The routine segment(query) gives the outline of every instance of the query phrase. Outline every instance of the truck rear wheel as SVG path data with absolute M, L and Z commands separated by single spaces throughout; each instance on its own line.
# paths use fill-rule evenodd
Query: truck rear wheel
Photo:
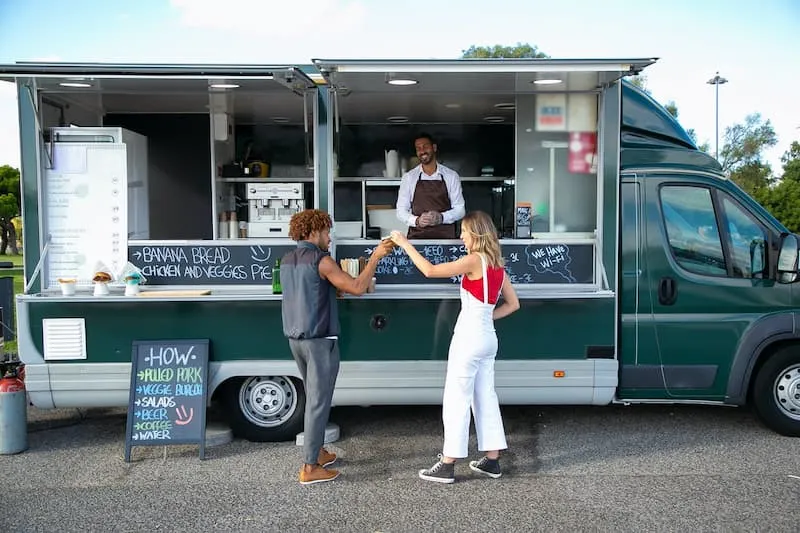
M 285 376 L 256 376 L 233 379 L 229 381 L 223 397 L 233 434 L 237 437 L 256 442 L 270 442 L 294 440 L 298 432 L 302 432 L 305 406 L 305 392 L 300 380 Z
M 754 406 L 759 417 L 766 426 L 784 436 L 800 437 L 800 347 L 792 346 L 781 349 L 771 356 L 763 365 L 759 371 L 754 383 L 753 396 Z

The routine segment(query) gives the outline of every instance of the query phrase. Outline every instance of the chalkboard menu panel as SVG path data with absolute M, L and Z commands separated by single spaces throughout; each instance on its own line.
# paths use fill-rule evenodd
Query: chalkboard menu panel
M 552 284 L 593 284 L 595 257 L 593 244 L 536 244 L 532 243 L 510 243 L 502 245 L 502 251 L 506 264 L 506 270 L 512 283 L 525 284 L 533 283 Z M 457 283 L 461 280 L 456 276 L 449 278 L 425 278 L 402 249 L 396 247 L 391 254 L 381 260 L 376 271 L 377 282 L 387 284 Z M 433 264 L 437 264 L 456 260 L 467 253 L 463 244 L 415 244 L 416 249 Z M 336 252 L 337 259 L 345 258 L 370 257 L 375 244 L 360 245 L 355 244 L 337 245 Z
M 137 341 L 133 343 L 131 381 L 127 422 L 125 460 L 129 463 L 132 446 L 144 446 L 199 443 L 200 458 L 204 459 L 206 414 L 208 387 L 208 367 L 209 343 L 207 339 L 194 340 L 176 339 L 177 340 Z
M 272 269 L 276 261 L 289 251 L 297 247 L 293 244 L 269 245 L 258 244 L 228 245 L 211 242 L 201 245 L 129 245 L 128 250 L 129 261 L 141 269 L 149 285 L 204 285 L 261 284 L 268 285 L 272 283 Z

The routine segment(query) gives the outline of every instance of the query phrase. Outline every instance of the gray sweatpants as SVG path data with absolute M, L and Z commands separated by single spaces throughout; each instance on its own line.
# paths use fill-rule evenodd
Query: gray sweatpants
M 300 371 L 304 383 L 306 394 L 306 401 L 304 423 L 304 444 L 303 448 L 304 460 L 305 464 L 316 464 L 320 450 L 324 442 L 325 430 L 328 422 L 333 392 L 338 374 L 340 359 L 338 340 L 321 338 L 299 340 L 289 339 L 289 346 Z

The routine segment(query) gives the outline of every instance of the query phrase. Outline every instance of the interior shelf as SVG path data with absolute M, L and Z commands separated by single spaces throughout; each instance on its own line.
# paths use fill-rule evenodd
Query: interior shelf
M 401 178 L 399 177 L 388 178 L 382 177 L 335 177 L 333 182 L 355 182 L 368 181 L 372 184 L 382 182 L 386 182 L 387 185 L 395 184 L 399 184 Z M 463 182 L 498 182 L 510 180 L 514 180 L 514 177 L 510 176 L 485 176 L 465 177 L 463 176 L 459 178 Z
M 314 179 L 313 177 L 241 177 L 218 177 L 216 181 L 230 183 L 244 183 L 277 182 L 282 182 L 313 183 Z

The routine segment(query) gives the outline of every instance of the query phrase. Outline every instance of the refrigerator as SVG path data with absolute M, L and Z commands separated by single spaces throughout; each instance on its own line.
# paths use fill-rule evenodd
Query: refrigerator
M 62 127 L 50 129 L 50 142 L 44 147 L 47 151 L 40 202 L 44 242 L 47 247 L 47 255 L 43 267 L 43 288 L 56 289 L 59 285 L 59 279 L 74 279 L 78 287 L 91 285 L 93 274 L 102 269 L 116 277 L 127 263 L 128 240 L 144 240 L 149 238 L 148 157 L 147 138 L 132 131 L 116 127 Z

